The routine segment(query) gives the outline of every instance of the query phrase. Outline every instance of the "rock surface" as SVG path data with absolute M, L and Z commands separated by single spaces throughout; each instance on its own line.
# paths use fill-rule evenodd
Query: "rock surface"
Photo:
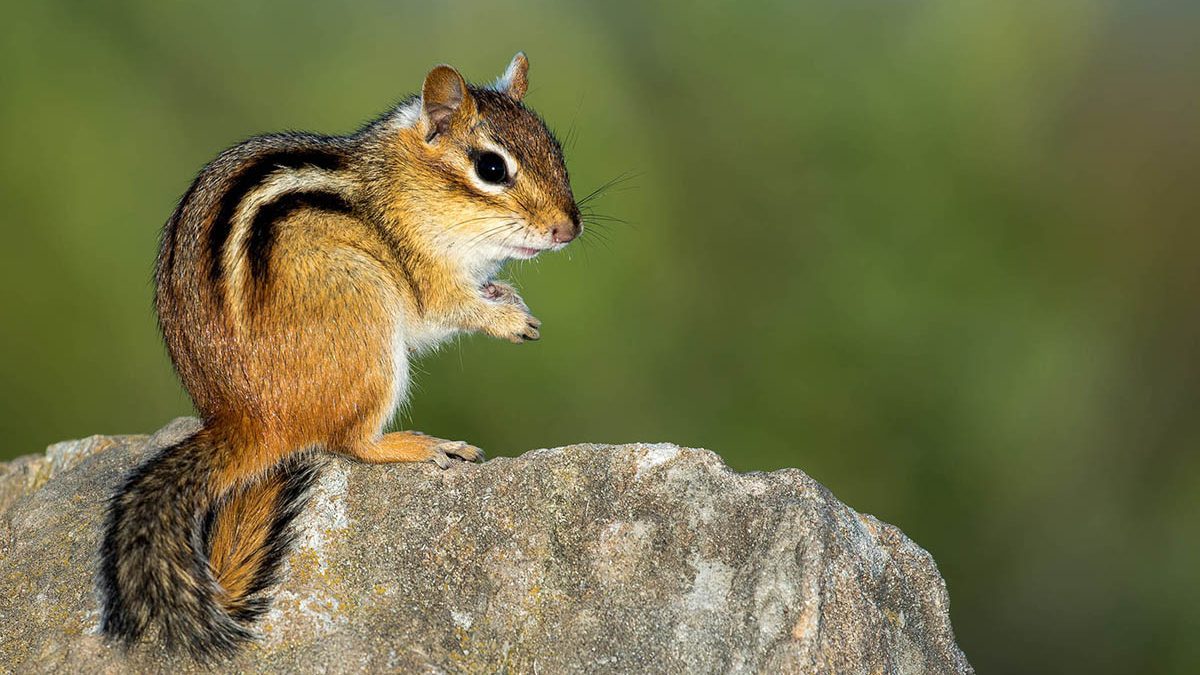
M 972 673 L 951 632 L 946 589 L 931 557 L 895 528 L 849 509 L 800 470 L 735 474 L 712 452 L 662 444 L 609 446 L 585 444 L 439 470 L 433 465 L 369 466 L 331 459 L 300 526 L 301 533 L 258 643 L 218 670 L 245 672 L 569 672 Z M 125 471 L 161 446 L 191 430 L 196 421 L 181 418 L 153 436 L 96 437 L 52 445 L 47 452 L 0 465 L 0 671 L 175 672 L 200 669 L 149 644 L 128 653 L 109 647 L 96 634 L 99 616 L 92 582 L 105 501 Z

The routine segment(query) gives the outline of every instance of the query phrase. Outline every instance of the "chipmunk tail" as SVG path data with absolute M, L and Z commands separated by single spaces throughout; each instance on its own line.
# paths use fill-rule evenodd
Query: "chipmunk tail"
M 270 598 L 265 592 L 275 583 L 283 561 L 293 542 L 292 524 L 307 502 L 308 493 L 319 474 L 319 461 L 303 455 L 291 457 L 259 479 L 221 494 L 213 494 L 214 475 L 221 457 L 221 443 L 202 430 L 162 451 L 132 471 L 110 502 L 107 525 L 101 549 L 99 588 L 103 599 L 101 632 L 112 640 L 131 646 L 153 627 L 170 651 L 186 651 L 198 660 L 207 662 L 233 655 L 246 642 L 256 637 L 250 626 L 269 608 Z

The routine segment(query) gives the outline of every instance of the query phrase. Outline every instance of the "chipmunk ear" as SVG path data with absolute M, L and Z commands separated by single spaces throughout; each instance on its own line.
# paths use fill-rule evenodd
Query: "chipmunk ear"
M 505 72 L 494 84 L 495 89 L 506 94 L 515 101 L 521 101 L 527 92 L 528 86 L 528 80 L 527 76 L 529 64 L 526 55 L 522 52 L 518 52 L 512 59 Z
M 456 121 L 470 118 L 475 112 L 475 103 L 463 78 L 457 70 L 447 65 L 440 65 L 433 68 L 426 76 L 422 89 L 422 120 L 424 124 L 426 140 L 431 141 L 439 134 L 446 133 Z

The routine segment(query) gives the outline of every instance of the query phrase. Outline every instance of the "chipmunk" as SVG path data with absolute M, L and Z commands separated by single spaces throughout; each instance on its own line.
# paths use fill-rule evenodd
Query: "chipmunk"
M 270 590 L 291 543 L 290 529 L 319 470 L 312 450 L 319 448 L 370 463 L 482 461 L 477 447 L 409 431 L 381 433 L 408 392 L 410 355 L 425 352 L 459 331 L 478 331 L 515 342 L 538 339 L 540 324 L 513 287 L 493 278 L 505 262 L 561 249 L 583 232 L 559 142 L 540 118 L 521 103 L 528 87 L 528 60 L 518 52 L 501 78 L 488 87 L 468 85 L 457 69 L 441 64 L 427 73 L 420 94 L 409 98 L 350 136 L 279 133 L 253 138 L 225 151 L 201 171 L 164 227 L 155 273 L 157 314 L 172 361 L 203 422 L 201 429 L 135 468 L 112 498 L 100 558 L 101 632 L 128 646 L 153 628 L 168 648 L 205 660 L 229 656 L 254 637 L 253 624 L 268 608 Z

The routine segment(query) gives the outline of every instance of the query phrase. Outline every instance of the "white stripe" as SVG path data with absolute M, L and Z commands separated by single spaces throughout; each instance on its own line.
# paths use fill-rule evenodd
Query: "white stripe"
M 321 190 L 345 194 L 349 193 L 353 184 L 351 180 L 342 175 L 314 167 L 304 167 L 297 169 L 281 168 L 272 174 L 242 200 L 234 214 L 230 234 L 223 251 L 223 264 L 226 289 L 225 297 L 228 302 L 236 325 L 241 325 L 243 294 L 247 280 L 248 262 L 244 254 L 254 218 L 261 207 L 290 192 Z

